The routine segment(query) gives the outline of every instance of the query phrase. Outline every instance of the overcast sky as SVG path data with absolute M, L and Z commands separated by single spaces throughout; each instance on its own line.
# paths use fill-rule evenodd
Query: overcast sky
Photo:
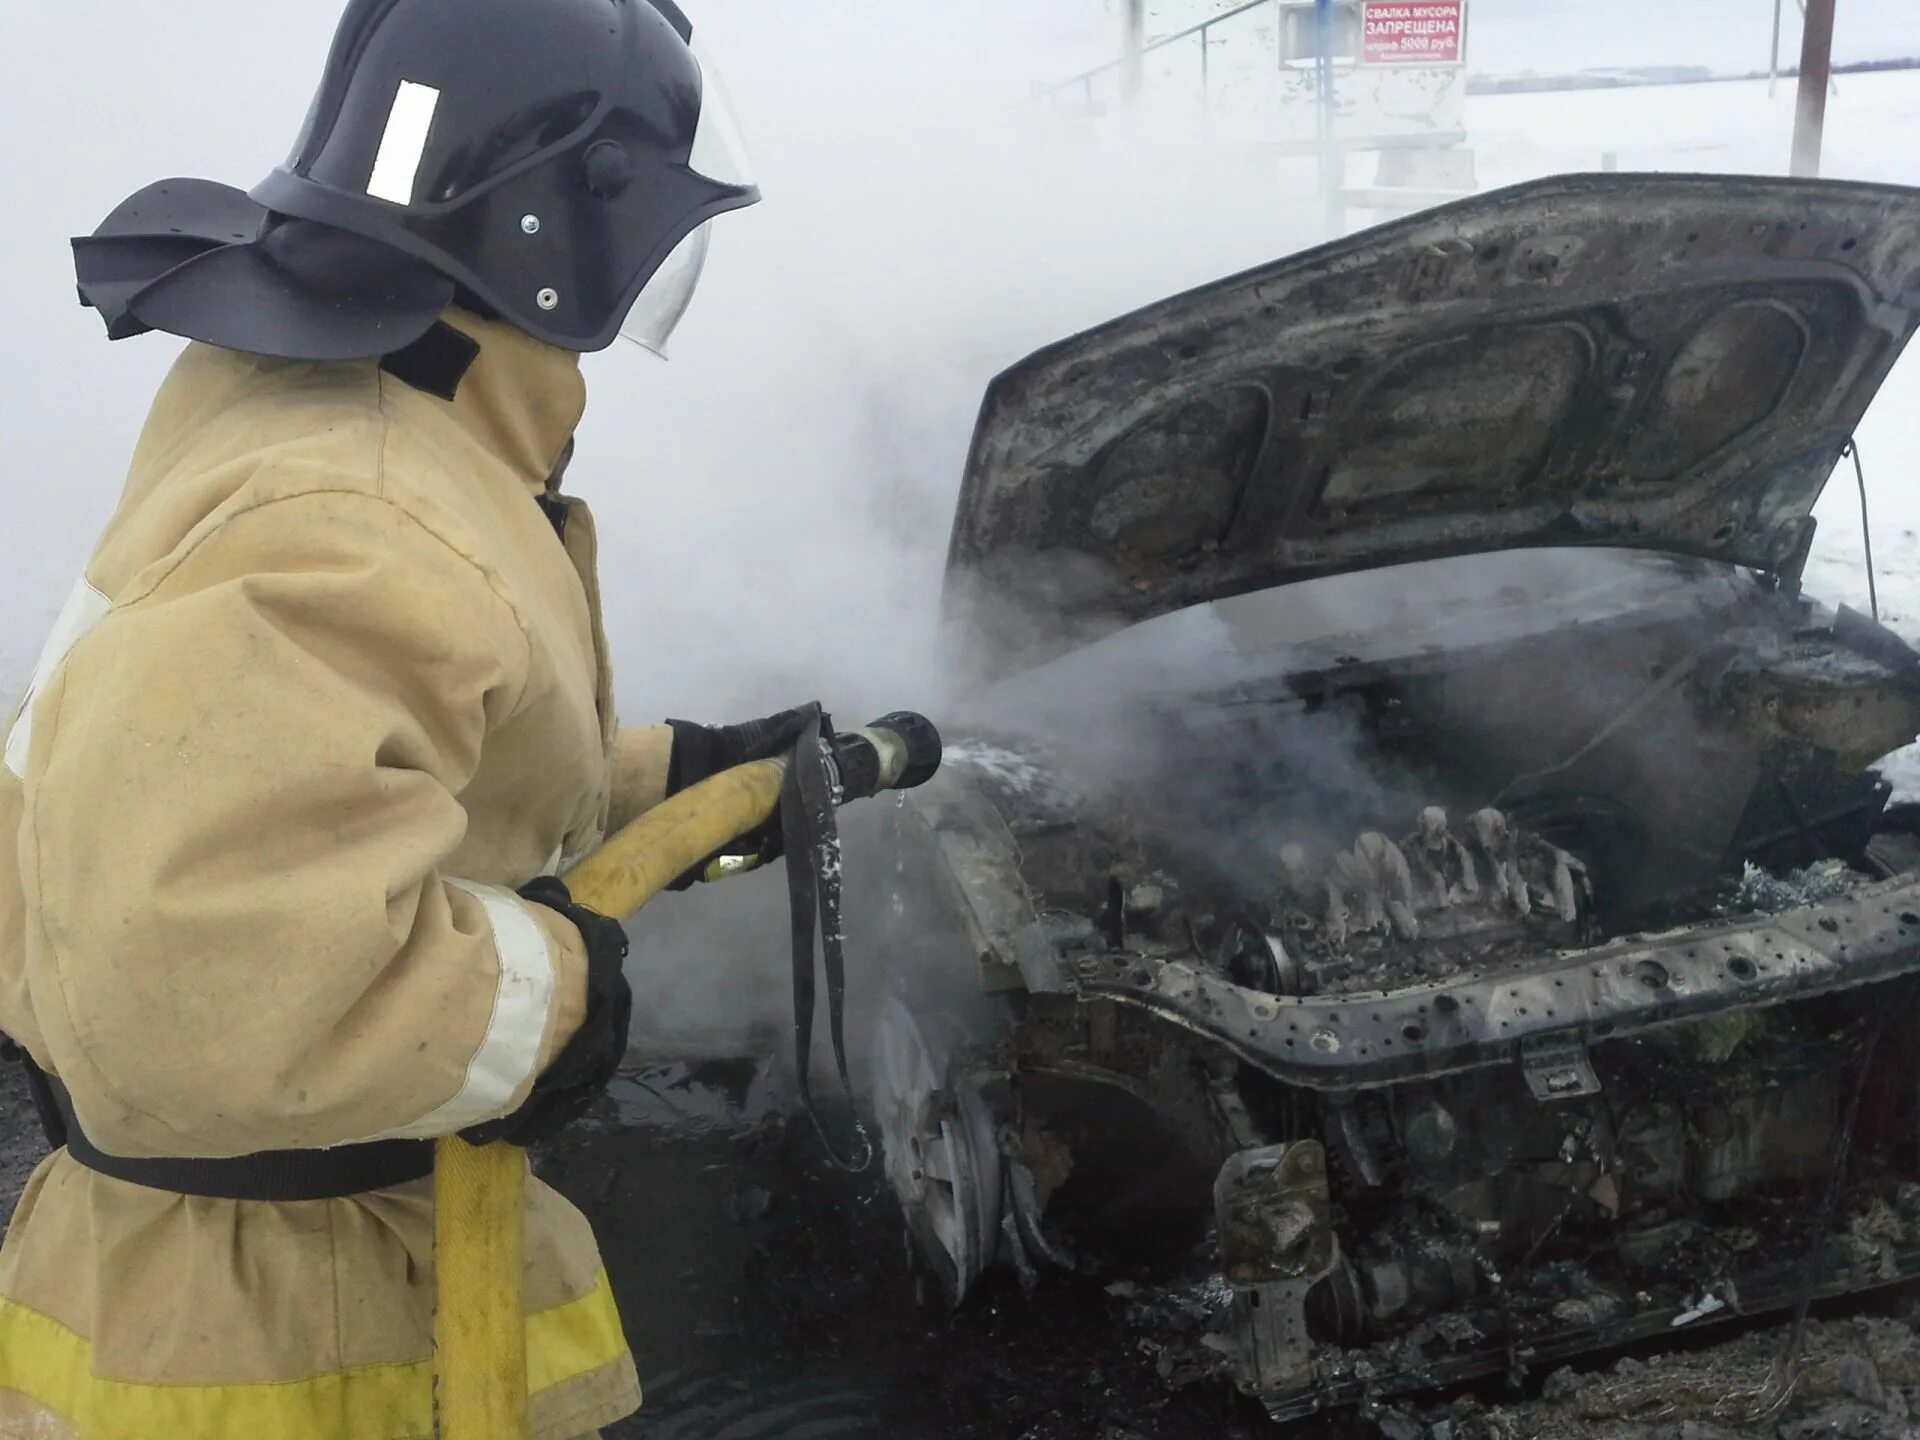
M 1470 0 L 1471 64 L 1481 69 L 1574 69 L 1620 65 L 1685 64 L 1740 71 L 1766 68 L 1772 25 L 1773 0 Z M 1920 54 L 1920 0 L 1837 0 L 1835 54 L 1839 60 Z M 1782 64 L 1797 62 L 1801 33 L 1796 0 L 1785 0 L 1782 28 Z

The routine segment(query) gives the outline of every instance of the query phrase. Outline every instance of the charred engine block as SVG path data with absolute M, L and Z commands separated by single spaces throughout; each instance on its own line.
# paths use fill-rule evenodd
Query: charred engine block
M 1497 808 L 1482 808 L 1457 827 L 1442 807 L 1423 809 L 1412 833 L 1397 842 L 1381 831 L 1367 831 L 1346 848 L 1315 848 L 1294 842 L 1279 849 L 1276 880 L 1263 911 L 1226 927 L 1214 950 L 1223 971 L 1237 983 L 1283 995 L 1327 994 L 1402 986 L 1447 977 L 1533 952 L 1590 943 L 1595 934 L 1593 884 L 1584 861 L 1519 825 Z M 1154 897 L 1166 892 L 1165 882 L 1146 889 Z
M 1825 1174 L 1841 1101 L 1831 1052 L 1790 1013 L 1747 1011 L 1646 1036 L 1598 1045 L 1576 1057 L 1543 1054 L 1522 1085 L 1511 1072 L 1488 1071 L 1329 1099 L 1321 1109 L 1346 1236 L 1363 1236 L 1348 1259 L 1366 1329 L 1375 1335 L 1459 1304 L 1499 1282 L 1502 1271 L 1566 1251 L 1603 1249 L 1627 1272 L 1658 1269 L 1671 1246 L 1748 1195 L 1813 1186 Z M 1580 1083 L 1555 1096 L 1545 1081 L 1562 1072 L 1580 1074 Z

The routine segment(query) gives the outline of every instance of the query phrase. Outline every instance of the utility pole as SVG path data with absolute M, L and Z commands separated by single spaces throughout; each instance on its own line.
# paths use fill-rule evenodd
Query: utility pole
M 1344 161 L 1335 132 L 1336 110 L 1333 51 L 1334 41 L 1331 0 L 1316 0 L 1315 13 L 1317 65 L 1316 76 L 1318 96 L 1317 135 L 1319 146 L 1319 178 L 1326 210 L 1327 239 L 1336 239 L 1345 232 Z
M 1831 71 L 1831 56 L 1836 0 L 1807 0 L 1792 156 L 1791 173 L 1796 176 L 1814 176 L 1819 175 L 1826 103 Z
M 1774 0 L 1772 38 L 1772 42 L 1769 69 L 1768 99 L 1773 98 L 1776 93 L 1778 72 L 1783 0 Z
M 1142 84 L 1142 54 L 1145 44 L 1145 0 L 1122 0 L 1124 11 L 1124 53 L 1128 61 L 1123 72 L 1123 88 L 1126 101 L 1130 104 L 1138 98 Z

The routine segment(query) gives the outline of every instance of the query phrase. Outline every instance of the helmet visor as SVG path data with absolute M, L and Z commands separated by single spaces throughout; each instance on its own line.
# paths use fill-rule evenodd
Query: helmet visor
M 755 183 L 747 147 L 719 67 L 696 35 L 690 48 L 702 75 L 701 111 L 687 166 L 696 173 L 724 185 L 746 187 Z
M 621 331 L 621 337 L 665 359 L 669 341 L 691 303 L 706 263 L 711 240 L 712 220 L 698 226 L 684 238 L 646 284 L 636 300 Z
M 705 267 L 711 241 L 711 219 L 688 233 L 648 282 L 637 299 L 621 332 L 623 338 L 665 359 L 670 338 L 688 310 Z M 701 109 L 687 164 L 693 172 L 722 185 L 746 188 L 755 185 L 746 146 L 718 67 L 696 37 L 690 46 L 702 76 Z

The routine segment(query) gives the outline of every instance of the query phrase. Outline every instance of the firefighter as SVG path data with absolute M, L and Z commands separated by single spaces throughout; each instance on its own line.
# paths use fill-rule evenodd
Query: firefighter
M 629 1004 L 621 926 L 578 907 L 554 876 L 629 818 L 710 773 L 790 746 L 794 716 L 730 728 L 618 728 L 597 589 L 593 517 L 559 485 L 586 399 L 579 358 L 625 338 L 660 351 L 689 303 L 716 217 L 759 199 L 714 70 L 672 0 L 352 0 L 292 158 L 249 194 L 201 181 L 168 181 L 138 193 L 74 248 L 82 296 L 117 338 L 158 330 L 191 340 L 156 399 L 120 503 L 58 621 L 5 743 L 0 813 L 0 1026 L 30 1058 L 62 1148 L 33 1175 L 0 1254 L 0 1435 L 45 1440 L 406 1440 L 431 1435 L 432 1142 L 452 1134 L 527 1144 L 564 1126 L 603 1088 L 625 1047 Z M 557 1440 L 593 1432 L 639 1405 L 637 1379 L 589 1225 L 559 1194 L 528 1178 L 524 1281 L 531 1436 Z

